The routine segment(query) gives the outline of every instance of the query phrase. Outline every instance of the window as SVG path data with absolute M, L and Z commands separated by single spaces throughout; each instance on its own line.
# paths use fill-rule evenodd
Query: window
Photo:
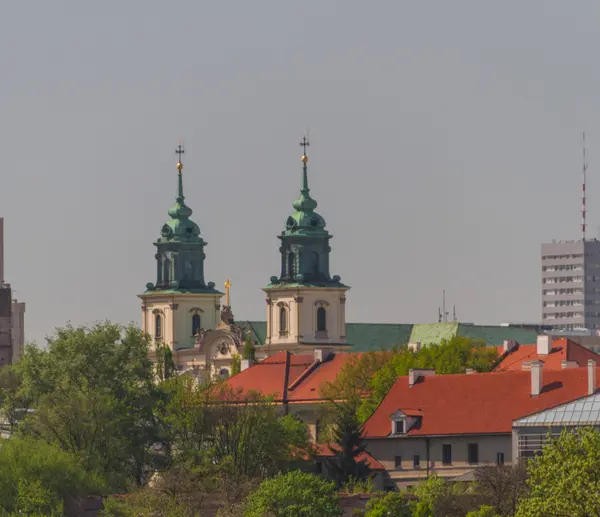
M 394 433 L 397 434 L 403 434 L 404 432 L 404 421 L 402 420 L 395 420 L 394 423 Z
M 287 312 L 285 308 L 286 307 L 280 307 L 279 318 L 280 335 L 281 334 L 286 334 L 288 329 L 287 328 Z
M 445 465 L 451 465 L 452 463 L 452 449 L 450 444 L 443 444 L 442 449 L 442 464 Z
M 472 443 L 468 444 L 468 463 L 471 464 L 477 464 L 478 462 L 478 444 L 476 443 Z
M 498 465 L 503 465 L 504 463 L 504 453 L 497 453 L 497 457 L 496 462 Z
M 420 455 L 414 455 L 413 458 L 413 467 L 416 469 L 420 468 Z
M 192 317 L 192 336 L 194 336 L 198 335 L 201 327 L 201 322 L 200 315 L 195 313 Z
M 402 457 L 400 456 L 396 456 L 394 457 L 395 461 L 395 468 L 396 470 L 400 470 L 402 467 Z
M 155 339 L 160 339 L 162 336 L 162 318 L 160 314 L 156 314 L 155 317 Z
M 288 255 L 288 260 L 287 271 L 288 275 L 290 278 L 294 278 L 294 265 L 295 261 L 293 252 Z
M 325 331 L 327 330 L 326 325 L 326 309 L 323 307 L 319 307 L 317 310 L 317 331 Z
M 227 379 L 228 378 L 230 374 L 228 369 L 224 368 L 219 371 L 219 377 L 223 379 Z

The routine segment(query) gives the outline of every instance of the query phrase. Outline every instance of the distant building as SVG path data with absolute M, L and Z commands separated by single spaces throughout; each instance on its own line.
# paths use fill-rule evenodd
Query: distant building
M 15 363 L 21 358 L 25 342 L 24 320 L 25 310 L 25 302 L 21 302 L 13 298 L 11 305 L 11 329 L 12 351 L 12 362 Z
M 7 365 L 12 363 L 12 358 L 13 354 L 12 349 L 12 339 L 11 306 L 12 302 L 11 289 L 10 284 L 0 284 L 0 367 Z
M 544 325 L 549 325 L 558 330 L 591 329 L 600 329 L 600 241 L 594 240 L 581 240 L 547 243 L 541 245 L 542 309 L 542 320 Z

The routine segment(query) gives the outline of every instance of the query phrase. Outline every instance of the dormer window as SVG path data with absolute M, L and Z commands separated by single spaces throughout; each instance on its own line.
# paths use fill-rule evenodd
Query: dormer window
M 420 410 L 398 410 L 390 416 L 391 424 L 391 435 L 406 435 L 412 429 L 419 424 L 422 417 L 422 414 Z

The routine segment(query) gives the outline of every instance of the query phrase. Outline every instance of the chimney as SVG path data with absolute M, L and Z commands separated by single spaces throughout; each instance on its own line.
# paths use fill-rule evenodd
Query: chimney
M 4 218 L 0 216 L 0 284 L 5 284 L 4 271 Z
M 251 359 L 242 359 L 241 362 L 241 371 L 243 371 L 247 369 L 253 365 L 254 361 Z
M 435 376 L 436 373 L 434 369 L 409 369 L 409 387 L 413 386 L 418 382 L 421 377 L 431 376 Z
M 318 361 L 322 363 L 328 360 L 333 356 L 333 352 L 330 350 L 319 349 L 315 349 L 313 353 L 313 357 L 315 361 Z
M 540 395 L 543 384 L 543 361 L 536 360 L 530 362 L 531 374 L 531 396 L 536 397 Z
M 518 347 L 518 342 L 515 340 L 504 340 L 503 343 L 503 353 L 505 354 L 510 352 Z
M 590 359 L 587 366 L 588 368 L 588 395 L 593 395 L 596 391 L 596 362 Z
M 575 368 L 579 367 L 579 365 L 576 361 L 562 360 L 561 364 L 561 368 L 564 369 Z
M 476 373 L 476 370 L 471 368 L 467 368 L 465 372 L 465 373 L 469 375 L 472 374 Z
M 546 334 L 542 335 L 537 335 L 537 355 L 549 355 L 551 351 L 552 347 L 552 336 Z
M 413 343 L 409 343 L 408 346 L 408 350 L 410 350 L 414 352 L 414 353 L 418 353 L 419 352 L 421 347 L 421 343 L 420 342 L 417 342 Z

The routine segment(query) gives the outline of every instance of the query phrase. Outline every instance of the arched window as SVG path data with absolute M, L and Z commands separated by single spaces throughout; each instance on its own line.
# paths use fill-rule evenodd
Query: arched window
M 162 338 L 162 318 L 160 314 L 156 314 L 155 317 L 155 339 L 159 339 Z
M 280 307 L 279 317 L 279 321 L 280 333 L 286 333 L 288 329 L 287 328 L 287 312 L 285 308 L 286 307 Z
M 326 323 L 326 309 L 323 307 L 319 307 L 317 310 L 317 331 L 325 331 L 327 330 Z
M 196 313 L 192 317 L 192 336 L 196 336 L 198 334 L 201 327 L 201 322 L 200 315 Z
M 227 379 L 229 377 L 230 373 L 228 369 L 224 368 L 222 368 L 219 372 L 219 377 L 223 379 Z
M 289 253 L 288 258 L 288 263 L 287 272 L 289 277 L 292 278 L 294 277 L 294 255 L 293 253 Z

